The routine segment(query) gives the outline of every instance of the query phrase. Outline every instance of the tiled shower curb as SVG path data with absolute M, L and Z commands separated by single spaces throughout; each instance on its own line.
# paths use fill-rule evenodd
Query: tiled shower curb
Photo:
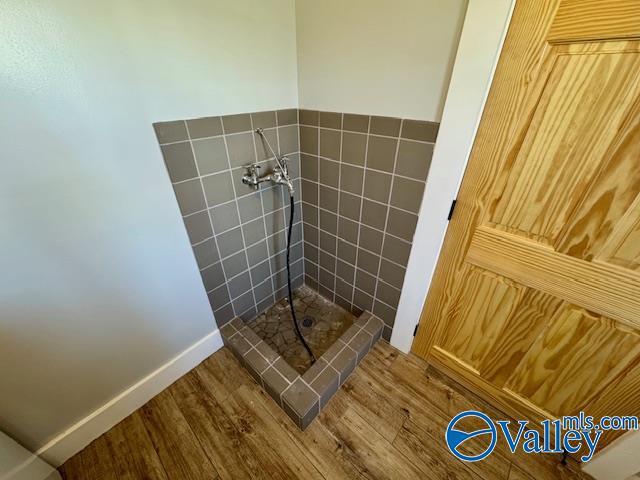
M 284 359 L 237 317 L 220 329 L 224 342 L 253 377 L 283 409 L 303 431 L 319 413 L 369 351 L 381 337 L 384 324 L 382 320 L 368 312 L 363 312 L 354 323 L 317 361 L 313 366 L 302 375 L 298 374 Z

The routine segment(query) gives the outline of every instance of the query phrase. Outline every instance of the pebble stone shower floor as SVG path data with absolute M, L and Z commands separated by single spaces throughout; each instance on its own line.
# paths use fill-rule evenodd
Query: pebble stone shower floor
M 294 300 L 294 306 L 302 334 L 318 359 L 354 322 L 355 318 L 352 314 L 323 297 L 318 293 L 306 286 L 302 286 L 293 292 Z M 304 347 L 296 335 L 287 298 L 281 300 L 254 319 L 246 324 L 273 349 L 277 352 L 301 375 L 311 367 L 310 358 Z M 311 326 L 304 326 L 305 319 L 311 319 Z

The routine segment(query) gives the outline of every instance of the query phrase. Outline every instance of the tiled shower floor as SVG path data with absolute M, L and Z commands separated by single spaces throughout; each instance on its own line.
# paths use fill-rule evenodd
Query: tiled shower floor
M 294 305 L 301 324 L 306 315 L 313 318 L 313 325 L 302 329 L 317 359 L 313 366 L 302 345 L 297 339 L 286 300 L 280 301 L 257 318 L 246 323 L 237 316 L 220 329 L 224 342 L 253 377 L 283 409 L 302 431 L 309 425 L 381 337 L 384 323 L 369 312 L 363 312 L 357 318 L 306 286 L 302 286 L 294 293 Z
M 327 350 L 354 322 L 355 318 L 353 315 L 306 286 L 302 286 L 293 292 L 294 300 L 294 306 L 302 334 L 317 358 L 321 357 Z M 282 299 L 252 321 L 246 322 L 249 327 L 273 349 L 277 352 L 300 374 L 304 374 L 311 366 L 310 358 L 301 342 L 297 337 L 287 299 Z M 309 318 L 313 321 L 310 327 L 304 327 L 303 322 L 304 318 Z

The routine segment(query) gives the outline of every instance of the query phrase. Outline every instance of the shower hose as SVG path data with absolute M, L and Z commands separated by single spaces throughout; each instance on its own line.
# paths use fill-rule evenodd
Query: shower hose
M 294 218 L 294 197 L 291 193 L 290 198 L 290 213 L 289 226 L 287 238 L 286 264 L 287 268 L 287 273 L 288 295 L 291 313 L 297 336 L 301 341 L 304 347 L 310 356 L 312 364 L 316 362 L 316 358 L 303 336 L 300 330 L 295 311 L 292 291 L 290 267 L 290 251 L 292 234 L 292 230 Z

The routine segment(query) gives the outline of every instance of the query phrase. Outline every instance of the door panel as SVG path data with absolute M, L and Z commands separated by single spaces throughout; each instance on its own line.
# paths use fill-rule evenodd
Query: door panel
M 633 327 L 640 327 L 640 275 L 636 272 L 598 261 L 588 262 L 559 253 L 550 248 L 519 236 L 501 232 L 492 228 L 481 226 L 476 230 L 466 257 L 467 262 L 502 275 L 530 288 L 544 292 L 603 315 L 607 316 Z
M 637 196 L 635 201 L 628 210 L 622 217 L 611 234 L 606 241 L 601 251 L 598 251 L 597 260 L 622 267 L 631 270 L 640 270 L 640 196 Z
M 640 357 L 640 6 L 637 1 L 553 0 L 531 2 L 519 0 L 516 7 L 455 209 L 412 351 L 450 371 L 508 413 L 538 419 L 570 415 L 584 408 L 607 415 L 602 398 L 612 398 L 611 408 L 640 415 L 640 407 L 630 385 L 637 385 Z
M 638 70 L 640 66 L 640 55 L 623 53 L 583 53 L 574 50 L 571 55 L 566 47 L 553 47 L 549 54 L 555 61 L 531 121 L 522 126 L 523 143 L 512 148 L 517 151 L 513 163 L 505 165 L 501 173 L 506 179 L 504 187 L 495 189 L 492 211 L 489 215 L 489 222 L 499 228 L 531 238 L 548 245 L 553 245 L 592 177 L 598 170 L 600 163 L 633 101 L 638 97 Z
M 574 42 L 595 40 L 612 39 L 637 38 L 638 34 L 638 5 L 637 0 L 566 0 L 561 2 L 548 36 L 548 40 L 552 42 Z
M 533 289 L 527 289 L 520 303 L 502 329 L 491 349 L 483 359 L 480 369 L 480 375 L 498 387 L 502 387 L 513 373 L 513 365 L 518 365 L 532 346 L 538 337 L 547 326 L 549 319 L 553 317 L 564 302 L 558 298 Z
M 595 258 L 605 261 L 615 258 L 620 258 L 615 264 L 628 268 L 631 264 L 623 259 L 632 260 L 628 253 L 615 254 L 636 226 L 640 218 L 640 197 L 636 194 L 640 189 L 640 162 L 634 160 L 640 158 L 640 102 L 636 102 L 628 117 L 620 128 L 619 132 L 605 155 L 603 167 L 585 193 L 580 203 L 572 214 L 555 246 L 557 251 L 589 261 Z M 613 232 L 615 226 L 619 231 Z
M 640 353 L 640 343 L 636 334 L 618 326 L 617 323 L 572 305 L 564 305 L 552 319 L 548 326 L 531 347 L 506 384 L 507 389 L 537 405 L 543 406 L 553 416 L 577 413 L 600 389 L 618 376 Z
M 465 275 L 465 279 L 461 282 L 457 297 L 450 305 L 448 316 L 452 320 L 449 324 L 442 343 L 444 348 L 472 368 L 477 369 L 480 365 L 481 361 L 517 305 L 522 294 L 523 288 L 507 279 L 478 268 L 470 267 Z
M 638 405 L 640 405 L 640 363 L 635 363 L 631 369 L 618 377 L 614 383 L 607 390 L 607 394 L 598 396 L 592 399 L 584 409 L 596 418 L 599 418 L 604 415 L 617 415 L 621 416 L 638 415 Z M 600 445 L 606 445 L 623 434 L 625 431 L 605 431 Z

